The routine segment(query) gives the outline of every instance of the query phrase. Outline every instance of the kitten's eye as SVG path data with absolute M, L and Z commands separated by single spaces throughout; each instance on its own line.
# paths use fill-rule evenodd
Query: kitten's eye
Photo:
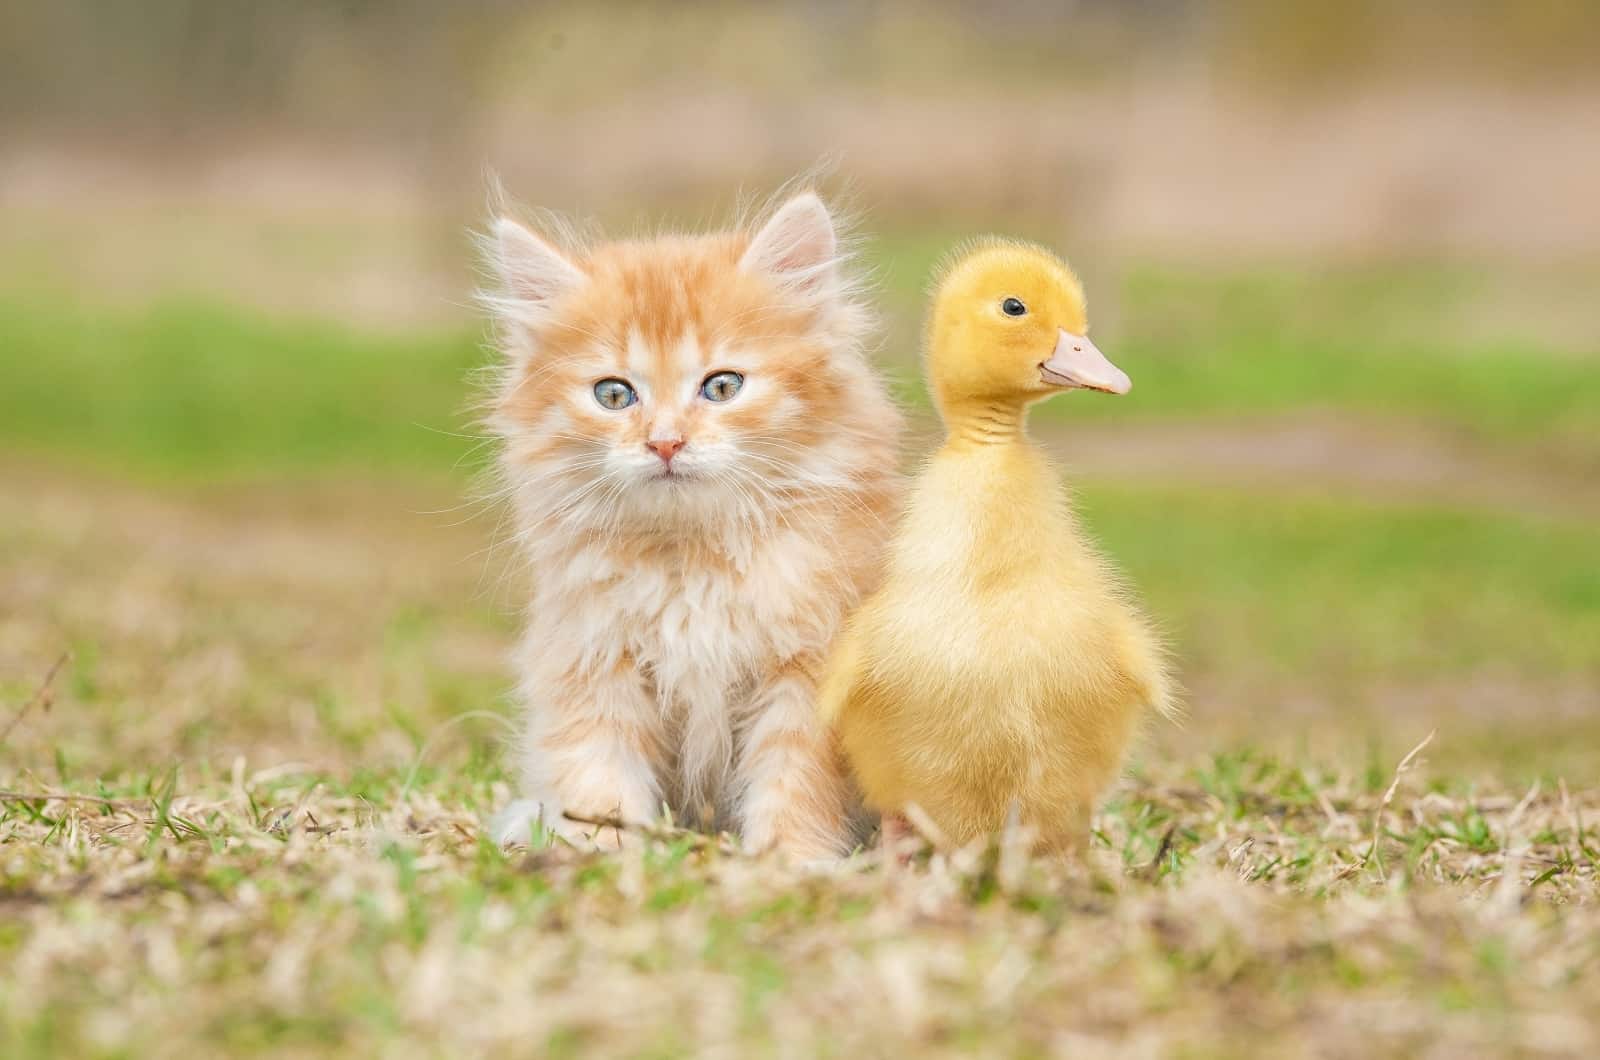
M 1001 304 L 1002 311 L 1008 316 L 1019 317 L 1026 314 L 1027 309 L 1023 302 L 1014 297 L 1008 297 Z
M 607 378 L 596 383 L 593 388 L 594 397 L 602 407 L 611 410 L 619 410 L 632 405 L 637 401 L 637 395 L 631 385 L 621 379 Z
M 725 371 L 712 374 L 702 383 L 701 394 L 712 402 L 726 402 L 738 394 L 745 378 L 737 372 Z

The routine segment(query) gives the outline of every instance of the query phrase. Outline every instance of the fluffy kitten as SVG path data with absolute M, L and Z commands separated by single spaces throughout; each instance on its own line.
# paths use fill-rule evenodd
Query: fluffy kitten
M 832 218 L 817 195 L 805 191 L 776 209 L 757 231 L 561 247 L 506 217 L 495 222 L 490 250 L 501 288 L 485 298 L 498 322 L 506 364 L 490 420 L 534 583 L 517 660 L 527 723 L 520 750 L 524 799 L 500 815 L 501 841 L 524 837 L 533 817 L 554 832 L 611 845 L 621 837 L 564 816 L 654 821 L 665 804 L 681 824 L 738 828 L 747 848 L 810 858 L 836 854 L 848 847 L 853 791 L 833 737 L 813 712 L 818 667 L 844 615 L 870 585 L 898 496 L 897 447 L 900 418 L 860 348 L 868 313 L 851 292 Z

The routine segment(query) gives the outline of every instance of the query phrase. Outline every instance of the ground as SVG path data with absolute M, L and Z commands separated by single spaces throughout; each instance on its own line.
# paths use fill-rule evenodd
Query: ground
M 617 856 L 550 847 L 503 853 L 485 839 L 485 819 L 512 794 L 502 750 L 513 716 L 506 665 L 522 578 L 494 508 L 473 501 L 467 375 L 485 358 L 469 325 L 394 335 L 209 303 L 88 307 L 61 297 L 7 296 L 0 317 L 0 1016 L 0 1053 L 8 1057 L 230 1055 L 812 1055 L 1584 1056 L 1600 1050 L 1600 578 L 1594 560 L 1600 437 L 1595 350 L 1559 337 L 1431 327 L 1462 305 L 1492 321 L 1478 274 L 1389 266 L 1299 273 L 1135 269 L 1106 298 L 1125 323 L 1097 334 L 1136 380 L 1125 403 L 1063 400 L 1038 425 L 1067 470 L 1086 522 L 1119 561 L 1169 634 L 1187 690 L 1187 720 L 1154 726 L 1096 818 L 1094 846 L 1081 864 L 1028 859 L 1017 836 L 965 853 L 867 848 L 835 868 L 799 868 L 735 854 L 722 839 L 655 830 Z M 891 330 L 910 335 L 923 250 L 890 247 Z M 918 389 L 902 343 L 884 350 L 915 413 Z

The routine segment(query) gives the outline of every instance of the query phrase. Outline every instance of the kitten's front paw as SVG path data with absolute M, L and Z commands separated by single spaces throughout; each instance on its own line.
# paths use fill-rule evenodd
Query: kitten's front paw
M 758 855 L 772 855 L 792 866 L 811 868 L 836 864 L 844 858 L 846 851 L 842 840 L 834 835 L 815 832 L 783 833 L 773 836 L 747 831 L 742 839 L 746 853 Z
M 634 846 L 638 837 L 624 829 L 597 822 L 612 818 L 597 815 L 593 818 L 579 820 L 563 815 L 555 822 L 545 825 L 548 831 L 558 836 L 565 842 L 577 849 L 584 850 L 616 851 Z M 588 818 L 580 813 L 579 817 Z
M 489 831 L 498 845 L 507 848 L 532 845 L 535 830 L 541 830 L 548 833 L 548 826 L 543 823 L 543 806 L 538 800 L 518 799 L 510 803 L 495 815 L 489 823 Z
M 599 822 L 603 815 L 597 815 L 591 820 L 575 820 L 563 814 L 551 814 L 544 803 L 530 799 L 518 799 L 509 804 L 491 819 L 489 829 L 497 844 L 505 848 L 532 846 L 537 834 L 542 841 L 554 837 L 577 849 L 588 850 L 616 851 L 630 845 L 634 837 L 623 830 Z

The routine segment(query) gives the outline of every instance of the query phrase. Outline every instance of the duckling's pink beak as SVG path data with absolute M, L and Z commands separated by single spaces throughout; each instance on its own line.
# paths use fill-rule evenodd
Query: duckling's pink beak
M 1131 388 L 1131 381 L 1125 373 L 1110 362 L 1087 337 L 1069 333 L 1062 329 L 1058 329 L 1059 338 L 1051 357 L 1040 365 L 1041 379 L 1052 386 L 1091 389 L 1114 394 L 1126 394 Z

